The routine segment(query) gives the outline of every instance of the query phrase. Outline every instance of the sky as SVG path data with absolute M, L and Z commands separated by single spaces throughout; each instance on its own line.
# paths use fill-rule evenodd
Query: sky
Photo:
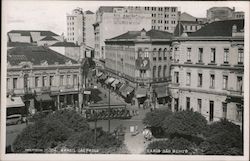
M 158 1 L 159 2 L 151 1 L 88 1 L 72 1 L 66 0 L 62 1 L 50 0 L 52 1 L 36 0 L 24 0 L 20 1 L 10 0 L 3 0 L 4 18 L 3 22 L 6 32 L 13 30 L 50 30 L 58 34 L 62 34 L 66 35 L 66 14 L 70 12 L 77 7 L 81 7 L 84 11 L 87 10 L 94 12 L 98 9 L 99 6 L 137 6 L 174 6 L 178 7 L 178 10 L 182 12 L 186 12 L 196 17 L 206 17 L 206 10 L 212 7 L 219 6 L 226 6 L 231 8 L 235 7 L 236 11 L 248 11 L 248 6 L 247 2 L 232 2 L 228 1 L 216 2 L 196 2 L 192 1 L 188 2 L 174 1 L 176 2 Z

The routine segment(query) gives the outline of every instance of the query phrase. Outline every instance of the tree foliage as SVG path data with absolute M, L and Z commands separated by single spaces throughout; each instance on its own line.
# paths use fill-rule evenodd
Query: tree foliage
M 223 155 L 242 155 L 243 153 L 243 136 L 241 131 L 240 130 L 239 126 L 236 125 L 224 119 L 222 120 L 214 123 L 208 126 L 204 134 L 207 138 L 200 146 L 202 153 L 210 155 L 212 154 Z
M 156 150 L 156 153 L 161 154 L 163 153 L 168 154 L 178 154 L 182 155 L 193 154 L 195 151 L 195 144 L 183 138 L 174 138 L 172 139 L 166 140 L 162 140 L 151 142 L 148 146 L 146 151 L 148 152 L 146 153 L 155 153 L 154 150 Z
M 183 111 L 177 112 L 172 115 L 171 115 L 164 120 L 163 123 L 163 127 L 166 133 L 170 135 L 184 135 L 195 136 L 201 133 L 206 126 L 207 124 L 207 122 L 204 116 L 203 117 L 200 113 L 187 110 L 188 111 Z
M 162 124 L 166 117 L 167 117 L 173 113 L 169 110 L 165 109 L 163 110 L 155 110 L 151 112 L 148 112 L 143 120 L 143 123 L 146 125 L 148 125 L 152 127 L 162 127 Z
M 105 132 L 101 129 L 97 130 L 97 143 L 94 142 L 94 131 L 90 129 L 90 128 L 86 120 L 79 114 L 72 110 L 64 110 L 60 111 L 57 111 L 53 113 L 49 114 L 45 117 L 38 119 L 33 123 L 26 127 L 20 135 L 18 135 L 13 145 L 14 152 L 28 152 L 27 149 L 41 149 L 45 151 L 52 148 L 57 149 L 57 153 L 63 148 L 77 149 L 88 148 L 98 148 L 100 153 L 105 153 L 108 149 L 113 148 L 119 148 L 122 143 L 120 140 L 116 139 L 116 137 L 109 133 Z

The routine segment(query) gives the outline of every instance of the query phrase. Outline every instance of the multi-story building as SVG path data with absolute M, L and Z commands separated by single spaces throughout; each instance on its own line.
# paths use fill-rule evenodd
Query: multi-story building
M 228 7 L 213 7 L 207 10 L 207 18 L 209 22 L 217 21 L 222 20 L 239 19 L 244 19 L 244 12 L 240 12 L 238 11 L 236 12 L 234 7 L 232 8 L 234 9 L 232 9 Z
M 10 42 L 31 43 L 35 45 L 42 46 L 46 45 L 49 46 L 56 43 L 57 42 L 62 42 L 63 40 L 63 36 L 60 36 L 56 34 L 53 32 L 49 31 L 31 30 L 12 30 L 7 33 L 8 38 L 8 42 Z
M 156 103 L 166 103 L 168 99 L 167 85 L 170 78 L 169 72 L 170 68 L 170 49 L 172 34 L 168 32 L 161 31 L 155 30 L 145 31 L 144 29 L 140 31 L 129 31 L 123 34 L 105 41 L 106 45 L 106 58 L 105 69 L 116 78 L 128 82 L 131 86 L 135 88 L 135 96 L 140 103 L 144 102 L 146 98 L 150 98 L 149 100 L 153 102 L 157 99 Z
M 83 57 L 84 59 L 84 55 L 82 54 L 81 54 L 80 50 L 80 46 L 75 44 L 76 43 L 70 42 L 58 42 L 50 46 L 49 47 L 49 48 L 63 55 L 65 55 L 65 56 L 75 60 L 79 62 Z
M 24 46 L 20 47 L 15 47 L 8 50 L 7 55 L 7 60 L 8 64 L 7 69 L 7 94 L 16 96 L 21 97 L 25 100 L 27 95 L 32 95 L 35 97 L 29 97 L 28 103 L 29 109 L 38 109 L 41 104 L 49 101 L 53 103 L 49 105 L 56 107 L 57 108 L 61 108 L 69 105 L 77 107 L 82 104 L 82 97 L 79 91 L 82 89 L 82 80 L 81 76 L 80 65 L 76 61 L 58 53 L 46 47 L 28 46 Z
M 151 14 L 147 13 L 140 12 L 132 10 L 131 7 L 118 7 L 103 6 L 98 9 L 96 13 L 96 23 L 94 24 L 95 46 L 95 58 L 105 60 L 105 45 L 104 41 L 106 40 L 124 33 L 128 31 L 136 30 L 140 30 L 144 27 L 148 31 L 151 27 Z
M 128 31 L 139 30 L 144 27 L 147 30 L 153 29 L 158 30 L 165 31 L 173 33 L 178 22 L 178 16 L 179 16 L 177 7 L 153 7 L 131 6 L 126 7 L 124 6 L 111 7 L 107 6 L 105 7 L 100 7 L 96 13 L 96 22 L 94 26 L 95 30 L 95 54 L 97 59 L 102 58 L 100 59 L 105 59 L 105 48 L 104 43 L 105 39 L 108 39 L 121 34 Z
M 95 23 L 95 14 L 89 10 L 84 12 L 81 8 L 77 8 L 73 10 L 71 14 L 67 14 L 67 41 L 69 42 L 73 42 L 78 45 L 83 45 L 81 44 L 87 45 L 91 47 L 94 47 L 94 29 L 92 25 Z
M 216 121 L 222 118 L 226 118 L 235 123 L 241 125 L 244 108 L 243 105 L 243 96 L 244 90 L 243 86 L 244 74 L 244 20 L 227 20 L 223 21 L 216 21 L 209 24 L 197 31 L 189 35 L 185 34 L 180 37 L 173 38 L 172 48 L 173 48 L 172 54 L 173 58 L 171 69 L 172 82 L 170 88 L 172 99 L 172 110 L 174 111 L 190 109 L 197 111 L 206 117 L 209 122 Z
M 183 12 L 182 14 L 181 12 L 180 18 L 174 32 L 174 35 L 179 36 L 183 33 L 185 33 L 189 34 L 198 30 L 206 24 L 206 19 L 204 18 L 198 18 L 191 15 L 185 12 Z

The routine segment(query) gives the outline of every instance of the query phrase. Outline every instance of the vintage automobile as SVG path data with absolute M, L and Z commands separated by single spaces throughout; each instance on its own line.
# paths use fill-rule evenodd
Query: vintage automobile
M 12 125 L 19 124 L 23 123 L 23 119 L 21 114 L 15 114 L 7 116 L 6 121 L 6 125 Z

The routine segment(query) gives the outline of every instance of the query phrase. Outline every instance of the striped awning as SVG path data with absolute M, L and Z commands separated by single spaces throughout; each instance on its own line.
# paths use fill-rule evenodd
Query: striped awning
M 7 108 L 16 107 L 21 107 L 25 106 L 25 105 L 22 100 L 21 97 L 10 97 L 12 98 L 8 97 L 7 100 L 6 104 L 7 102 L 7 107 L 6 105 Z
M 52 99 L 49 94 L 44 94 L 36 96 L 36 100 L 39 101 L 52 101 Z
M 138 88 L 136 91 L 136 98 L 146 97 L 147 93 L 147 89 L 145 88 Z
M 116 78 L 115 81 L 110 85 L 113 87 L 115 87 L 119 82 L 118 78 L 117 80 Z
M 103 73 L 101 72 L 97 74 L 97 77 L 99 77 L 103 75 Z
M 124 85 L 123 91 L 122 89 L 121 93 L 124 97 L 128 97 L 126 96 L 129 95 L 134 89 L 134 88 L 128 85 L 126 85 L 125 87 Z
M 105 85 L 106 84 L 112 83 L 115 79 L 111 77 L 109 78 L 105 81 Z

